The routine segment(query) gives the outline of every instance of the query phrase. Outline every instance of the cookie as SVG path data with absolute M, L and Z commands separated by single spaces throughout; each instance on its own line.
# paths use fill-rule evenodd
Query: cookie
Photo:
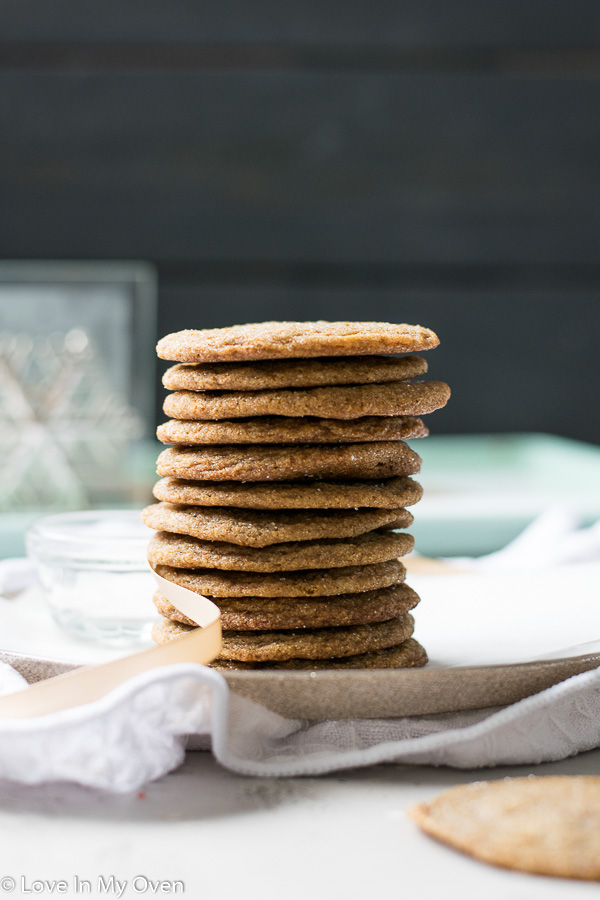
M 410 813 L 425 832 L 446 843 L 483 861 L 511 869 L 566 878 L 600 880 L 600 776 L 530 776 L 460 785 L 444 792 L 432 801 L 413 808 Z
M 352 419 L 371 416 L 410 416 L 426 414 L 445 406 L 450 396 L 449 386 L 442 382 L 432 381 L 428 382 L 392 382 L 384 385 L 376 384 L 265 391 L 227 392 L 205 392 L 179 391 L 169 394 L 164 401 L 163 408 L 166 415 L 178 420 L 214 420 L 257 416 L 316 417 L 338 419 Z
M 290 571 L 300 569 L 322 569 L 376 563 L 404 556 L 412 551 L 414 544 L 413 536 L 387 531 L 373 531 L 353 538 L 300 541 L 274 544 L 265 548 L 248 547 L 225 542 L 200 540 L 196 538 L 160 531 L 150 542 L 148 549 L 148 561 L 154 565 L 163 564 L 178 568 L 216 568 L 222 570 L 261 572 Z
M 426 437 L 429 432 L 420 418 L 409 416 L 387 417 L 380 416 L 364 417 L 357 419 L 326 419 L 311 417 L 296 418 L 280 416 L 266 416 L 235 420 L 205 421 L 170 420 L 157 428 L 157 438 L 164 443 L 180 445 L 254 443 L 265 444 L 365 442 L 372 441 L 390 441 Z
M 156 530 L 188 535 L 207 541 L 223 541 L 248 547 L 266 547 L 273 544 L 295 541 L 306 541 L 324 538 L 342 538 L 353 537 L 385 526 L 402 528 L 408 526 L 413 520 L 412 515 L 405 510 L 362 509 L 358 510 L 323 510 L 261 511 L 206 507 L 180 507 L 162 503 L 158 503 L 147 507 L 141 513 L 142 522 Z
M 253 663 L 223 660 L 216 660 L 210 665 L 215 669 L 223 671 L 240 670 L 271 670 L 292 669 L 317 671 L 327 669 L 392 669 L 422 667 L 429 661 L 424 649 L 412 636 L 397 646 L 350 656 L 318 660 L 298 659 L 293 659 L 283 662 L 263 662 Z M 152 634 L 155 640 L 159 636 L 157 628 L 157 635 Z
M 385 621 L 405 614 L 418 605 L 419 597 L 407 584 L 398 584 L 380 590 L 316 599 L 294 598 L 260 598 L 250 597 L 241 599 L 223 598 L 211 598 L 221 610 L 222 628 L 229 630 L 265 630 L 312 627 L 329 627 Z M 176 609 L 158 590 L 153 599 L 158 612 L 166 618 L 184 624 L 195 626 L 194 622 Z
M 387 562 L 325 570 L 302 570 L 280 573 L 258 573 L 201 569 L 179 569 L 162 565 L 154 566 L 155 571 L 167 580 L 206 596 L 215 597 L 308 597 L 330 596 L 374 590 L 402 583 L 406 574 L 405 568 L 397 559 Z
M 256 362 L 188 364 L 178 364 L 168 369 L 163 375 L 162 384 L 169 390 L 224 390 L 229 391 L 262 390 L 296 387 L 330 386 L 344 384 L 384 383 L 391 381 L 403 381 L 426 373 L 428 366 L 424 359 L 412 356 L 398 358 L 378 356 L 364 357 L 341 357 L 313 359 L 290 359 Z
M 389 647 L 409 638 L 414 630 L 414 619 L 409 613 L 401 617 L 384 622 L 335 628 L 250 632 L 224 631 L 222 649 L 218 658 L 251 662 L 270 661 L 286 661 L 290 659 L 325 659 L 333 657 L 342 657 Z
M 203 330 L 186 330 L 164 336 L 157 344 L 157 354 L 162 359 L 178 362 L 193 363 L 242 361 L 339 356 L 360 356 L 376 354 L 417 352 L 435 348 L 439 343 L 437 336 L 429 329 L 416 325 L 369 322 L 266 322 Z
M 420 470 L 421 459 L 406 443 L 396 442 L 357 443 L 340 445 L 280 445 L 274 446 L 244 445 L 202 448 L 173 447 L 162 451 L 157 459 L 157 475 L 196 480 L 219 481 L 282 481 L 306 478 L 376 479 L 415 474 Z
M 221 671 L 242 670 L 297 669 L 304 670 L 339 669 L 358 669 L 407 668 L 424 666 L 428 660 L 425 650 L 415 639 L 411 637 L 397 645 L 388 648 L 355 654 L 344 657 L 334 657 L 322 659 L 309 659 L 295 658 L 284 661 L 245 662 L 219 658 L 210 663 L 211 667 Z M 152 637 L 157 644 L 163 644 L 188 634 L 193 628 L 166 619 L 162 619 L 153 626 Z
M 414 629 L 414 618 L 409 614 L 384 622 L 330 628 L 251 632 L 223 631 L 221 652 L 217 660 L 223 659 L 250 662 L 273 661 L 286 661 L 292 659 L 325 659 L 333 657 L 343 657 L 394 646 L 410 637 Z M 163 620 L 168 623 L 163 626 L 165 632 L 175 634 L 183 629 L 187 630 L 189 627 Z
M 159 500 L 179 505 L 222 506 L 257 509 L 332 508 L 353 508 L 362 507 L 385 508 L 400 508 L 416 504 L 422 498 L 422 488 L 419 483 L 408 477 L 400 476 L 378 481 L 350 481 L 328 482 L 324 481 L 251 483 L 224 482 L 220 483 L 187 481 L 171 477 L 161 479 L 153 488 L 154 496 Z

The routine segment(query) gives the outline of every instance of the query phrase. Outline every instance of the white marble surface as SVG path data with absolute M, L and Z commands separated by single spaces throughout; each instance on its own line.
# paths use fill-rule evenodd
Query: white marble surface
M 538 766 L 469 771 L 388 765 L 316 778 L 258 779 L 234 776 L 218 766 L 209 753 L 190 753 L 181 769 L 148 786 L 143 794 L 117 798 L 61 785 L 32 789 L 0 784 L 0 831 L 2 835 L 0 894 L 5 876 L 17 879 L 14 896 L 26 895 L 19 887 L 31 890 L 34 880 L 64 879 L 69 887 L 65 896 L 115 896 L 126 881 L 121 897 L 154 896 L 152 888 L 135 877 L 184 883 L 186 897 L 205 897 L 296 900 L 376 897 L 508 900 L 549 900 L 597 896 L 597 885 L 514 873 L 478 863 L 422 835 L 405 813 L 412 804 L 431 798 L 449 785 L 481 779 L 530 774 L 599 774 L 600 749 L 562 762 Z M 77 891 L 75 877 L 91 882 L 90 892 Z M 108 883 L 108 891 L 99 892 L 99 875 Z M 35 896 L 53 896 L 48 887 Z M 109 884 L 110 875 L 121 883 Z

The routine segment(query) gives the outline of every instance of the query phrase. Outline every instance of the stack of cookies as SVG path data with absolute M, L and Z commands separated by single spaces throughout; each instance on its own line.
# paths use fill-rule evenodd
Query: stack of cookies
M 143 522 L 157 531 L 149 546 L 149 562 L 162 577 L 211 598 L 222 610 L 223 646 L 215 668 L 394 668 L 425 665 L 426 652 L 412 637 L 414 621 L 410 613 L 420 598 L 404 583 L 405 569 L 400 559 L 413 549 L 413 538 L 404 531 L 414 519 L 406 508 L 418 502 L 423 491 L 410 476 L 419 471 L 421 459 L 404 440 L 428 435 L 421 416 L 445 405 L 451 392 L 444 382 L 411 380 L 427 372 L 427 362 L 418 356 L 390 356 L 428 350 L 440 343 L 434 333 L 422 327 L 381 323 L 272 322 L 203 331 L 184 331 L 163 337 L 157 348 L 159 357 L 177 363 L 166 372 L 162 382 L 170 391 L 163 408 L 170 420 L 158 428 L 158 439 L 171 446 L 158 456 L 157 502 L 143 510 Z M 153 631 L 158 644 L 187 633 L 194 625 L 158 592 L 153 600 L 163 617 Z

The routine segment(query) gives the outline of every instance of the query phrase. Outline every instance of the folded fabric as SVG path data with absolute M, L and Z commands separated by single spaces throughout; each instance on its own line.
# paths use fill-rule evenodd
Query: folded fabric
M 97 702 L 37 719 L 0 722 L 0 778 L 34 785 L 50 781 L 69 781 L 116 793 L 130 792 L 176 768 L 183 761 L 186 745 L 211 745 L 216 759 L 225 767 L 240 774 L 266 777 L 312 775 L 386 762 L 441 765 L 463 768 L 513 764 L 528 764 L 557 760 L 600 746 L 600 672 L 596 670 L 579 675 L 500 711 L 486 710 L 399 719 L 302 722 L 284 718 L 230 692 L 222 676 L 200 665 L 184 664 L 140 674 Z M 4 684 L 8 667 L 2 667 L 0 686 Z

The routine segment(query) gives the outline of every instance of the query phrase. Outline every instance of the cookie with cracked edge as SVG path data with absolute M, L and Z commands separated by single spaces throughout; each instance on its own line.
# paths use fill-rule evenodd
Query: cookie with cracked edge
M 223 631 L 222 648 L 217 660 L 223 659 L 247 662 L 282 661 L 293 659 L 323 659 L 349 656 L 394 646 L 411 637 L 414 629 L 414 618 L 408 613 L 403 616 L 383 622 L 328 628 L 312 628 L 293 630 L 245 632 L 239 631 Z M 166 633 L 180 632 L 187 627 L 163 619 L 156 631 L 160 635 L 160 625 Z
M 164 503 L 158 503 L 147 507 L 141 513 L 142 520 L 148 527 L 177 534 L 186 534 L 206 541 L 219 541 L 251 547 L 266 547 L 273 544 L 329 538 L 342 538 L 353 537 L 382 527 L 399 528 L 407 527 L 414 519 L 407 510 L 366 509 L 352 510 L 302 510 L 280 511 L 244 510 L 217 507 L 180 507 Z
M 450 396 L 450 389 L 445 382 L 432 381 L 428 382 L 392 382 L 384 385 L 376 384 L 265 391 L 227 392 L 207 392 L 177 391 L 167 395 L 163 405 L 163 412 L 171 418 L 181 420 L 214 420 L 263 416 L 303 417 L 307 416 L 336 419 L 354 419 L 373 416 L 418 416 L 432 412 L 445 406 Z
M 427 834 L 482 861 L 509 869 L 564 878 L 600 881 L 600 776 L 532 776 L 522 778 L 506 778 L 496 781 L 483 781 L 457 786 L 445 791 L 433 800 L 414 807 L 408 813 Z
M 246 483 L 232 482 L 196 482 L 170 477 L 163 478 L 153 486 L 153 494 L 159 500 L 179 505 L 214 506 L 227 506 L 240 508 L 263 509 L 355 508 L 362 507 L 385 508 L 400 508 L 414 505 L 421 499 L 423 491 L 421 485 L 408 476 L 398 476 L 378 481 L 322 481 Z
M 350 384 L 385 383 L 391 381 L 403 381 L 425 374 L 428 368 L 426 360 L 413 356 L 401 357 L 365 356 L 303 359 L 289 359 L 253 362 L 189 364 L 184 363 L 173 366 L 164 373 L 161 383 L 169 390 L 225 390 L 229 391 L 274 389 L 296 387 L 311 387 Z
M 419 598 L 415 591 L 405 583 L 378 590 L 315 599 L 297 598 L 265 598 L 249 597 L 241 599 L 229 598 L 210 598 L 221 610 L 222 627 L 227 630 L 250 631 L 353 625 L 392 619 L 405 614 L 419 605 Z M 158 612 L 167 619 L 195 627 L 195 623 L 174 607 L 160 592 L 156 590 L 153 600 Z
M 426 437 L 430 433 L 420 418 L 411 416 L 386 417 L 382 416 L 370 416 L 357 419 L 324 419 L 307 416 L 299 418 L 280 416 L 265 416 L 252 418 L 212 421 L 196 421 L 173 419 L 157 427 L 157 437 L 162 443 L 183 445 L 222 444 L 341 443 L 402 440 Z
M 153 566 L 156 572 L 167 580 L 206 596 L 215 597 L 320 597 L 374 590 L 402 583 L 405 579 L 407 569 L 397 560 L 379 563 L 331 569 L 300 570 L 276 573 L 262 573 L 201 569 L 180 569 L 162 565 Z
M 252 445 L 212 446 L 204 448 L 170 447 L 160 452 L 157 462 L 157 474 L 185 479 L 211 481 L 291 481 L 304 478 L 345 479 L 376 479 L 415 474 L 420 470 L 421 458 L 402 441 L 391 442 L 359 443 L 336 445 Z
M 440 343 L 437 335 L 431 330 L 418 325 L 371 322 L 277 322 L 273 321 L 202 330 L 185 330 L 167 335 L 159 341 L 156 348 L 159 358 L 176 362 L 194 363 L 267 360 L 272 359 L 344 356 L 356 356 L 419 352 L 435 348 Z
M 154 565 L 162 564 L 177 568 L 215 568 L 221 570 L 268 572 L 331 568 L 375 563 L 401 557 L 410 553 L 415 545 L 411 535 L 385 530 L 376 530 L 352 538 L 299 541 L 274 544 L 263 548 L 248 547 L 220 541 L 202 540 L 193 537 L 161 531 L 154 536 L 148 545 L 148 561 Z

